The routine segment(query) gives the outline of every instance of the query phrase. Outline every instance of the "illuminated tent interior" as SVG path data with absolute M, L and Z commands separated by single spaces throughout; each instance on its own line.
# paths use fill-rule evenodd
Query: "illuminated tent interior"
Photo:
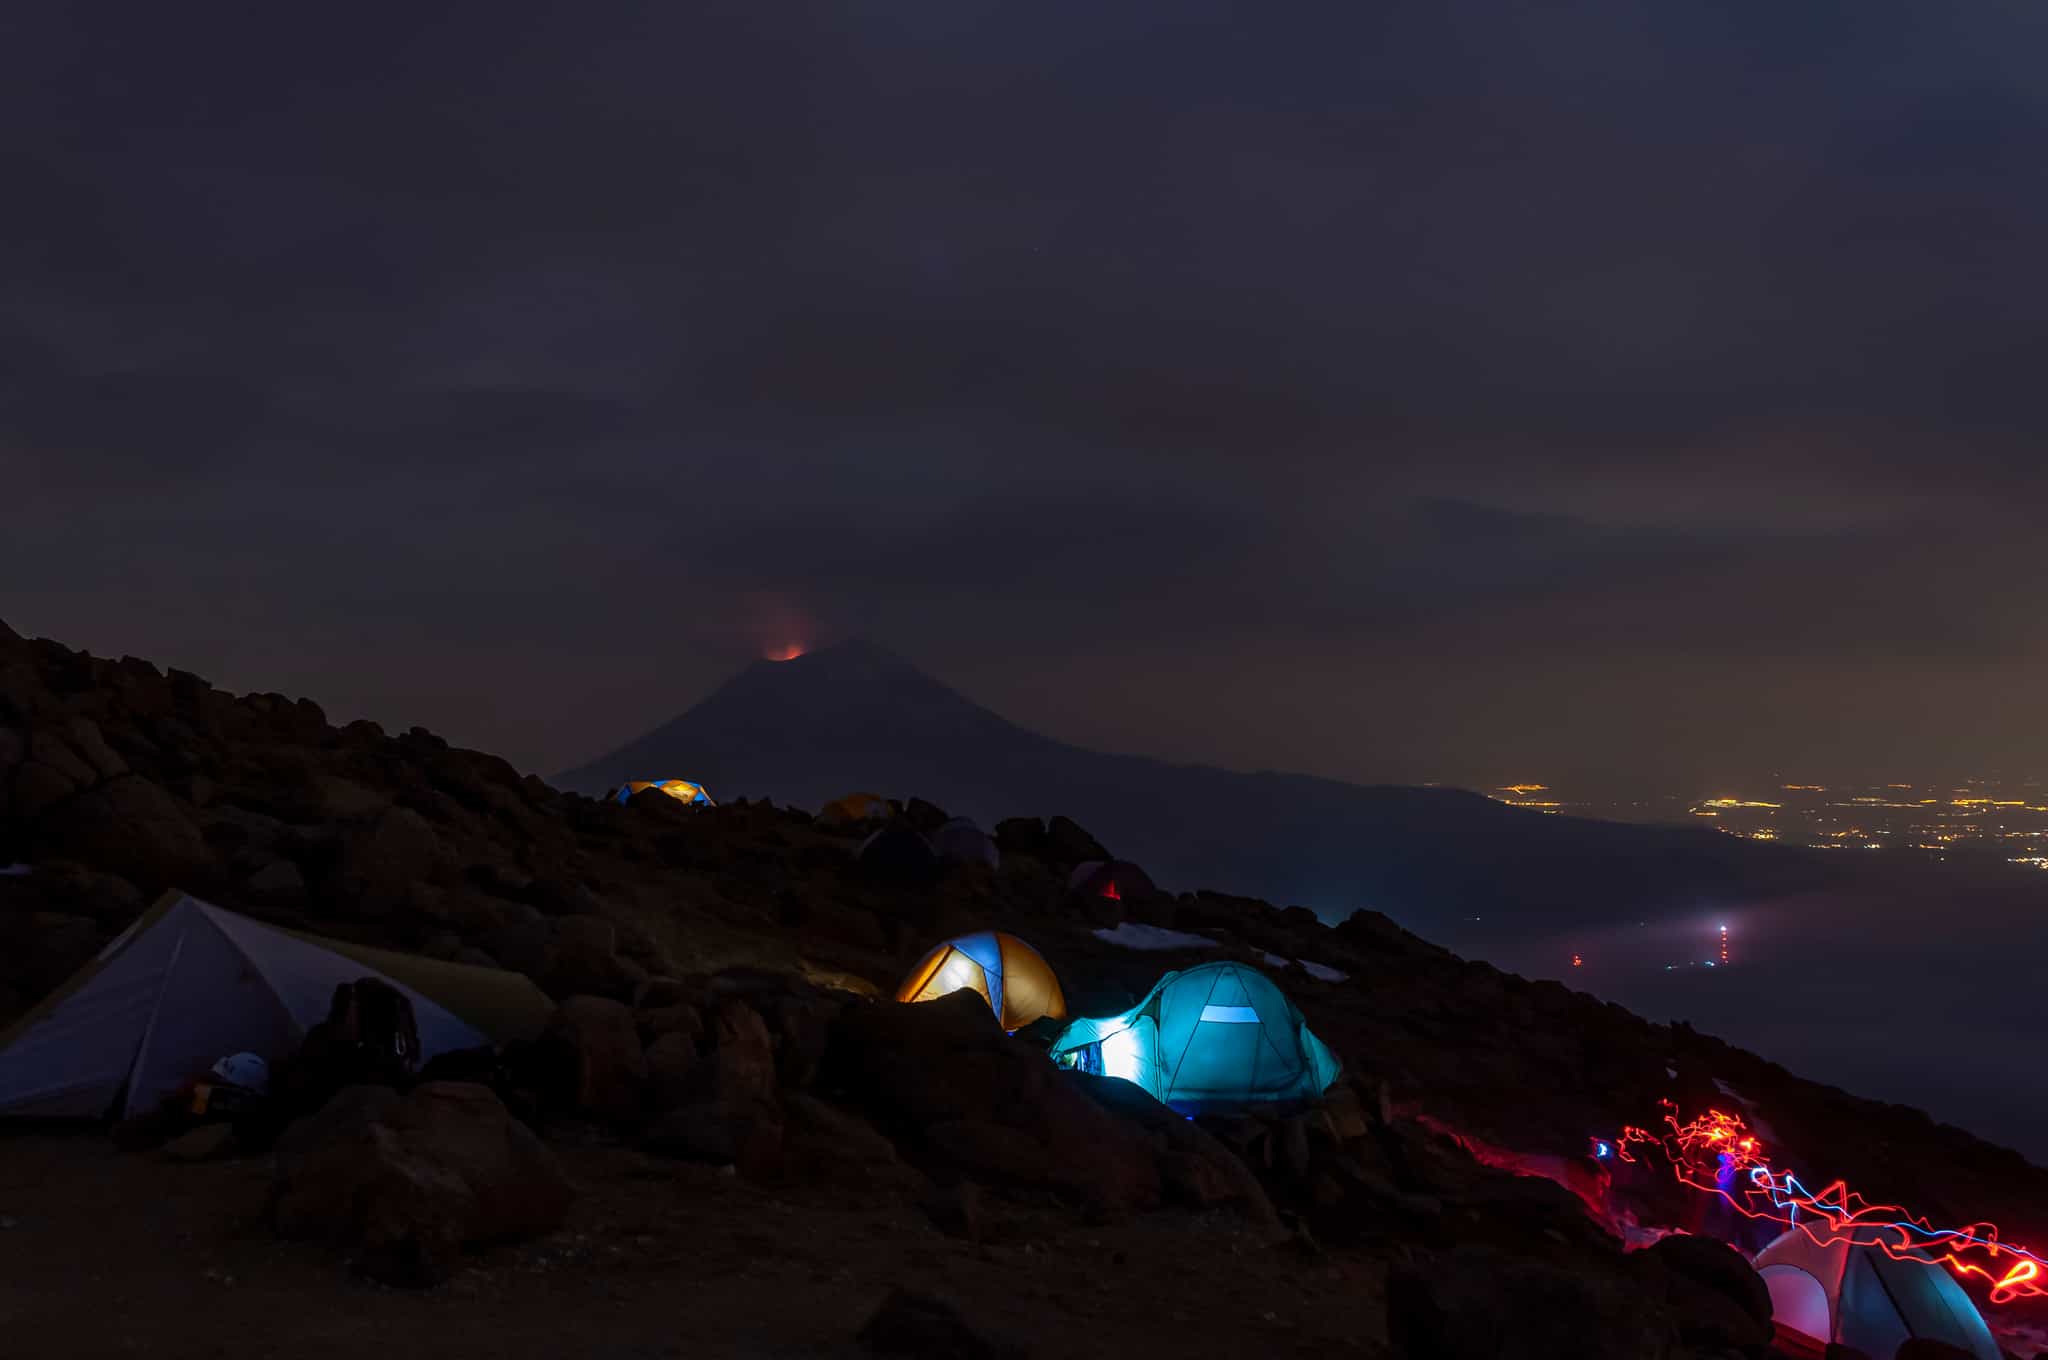
M 1068 891 L 1078 896 L 1108 898 L 1114 900 L 1139 900 L 1157 895 L 1158 890 L 1144 870 L 1127 860 L 1085 861 L 1071 872 Z
M 1819 1244 L 1803 1229 L 1794 1227 L 1763 1250 L 1753 1262 L 1770 1292 L 1774 1323 L 1823 1345 L 1834 1342 L 1877 1358 L 1892 1357 L 1903 1342 L 1914 1337 L 1945 1342 L 1981 1360 L 2000 1360 L 2001 1352 L 1978 1310 L 1950 1271 L 1922 1258 L 1897 1259 L 1875 1245 L 1852 1245 L 1845 1237 Z M 1825 1225 L 1814 1223 L 1812 1231 L 1825 1235 Z
M 1317 1097 L 1340 1075 L 1341 1063 L 1307 1027 L 1301 1013 L 1271 980 L 1247 965 L 1222 961 L 1165 975 L 1136 1006 L 1114 1017 L 1076 1020 L 1054 1039 L 1049 1052 L 1058 1066 L 1131 1080 L 1163 1102 L 1185 1113 L 1264 1102 L 1305 1101 Z
M 825 803 L 819 812 L 819 821 L 829 825 L 839 826 L 852 825 L 889 817 L 893 810 L 886 799 L 874 793 L 854 792 Z
M 708 805 L 714 805 L 704 786 L 690 781 L 678 779 L 664 779 L 653 781 L 630 781 L 621 788 L 616 796 L 620 803 L 629 802 L 633 796 L 644 790 L 654 788 L 685 803 Z
M 969 818 L 954 818 L 937 829 L 931 837 L 932 848 L 939 858 L 950 863 L 963 864 L 982 864 L 992 870 L 1000 865 L 1000 853 L 993 839 Z
M 948 940 L 927 953 L 906 977 L 895 998 L 900 1002 L 926 1002 L 962 989 L 976 992 L 991 1005 L 1004 1029 L 1012 1032 L 1041 1018 L 1064 1019 L 1067 1013 L 1062 989 L 1051 967 L 1033 947 L 1007 932 L 982 931 Z
M 440 1053 L 535 1037 L 546 1027 L 554 1005 L 524 974 L 423 958 L 300 934 L 256 921 L 180 894 L 170 892 L 34 1010 L 0 1035 L 0 1117 L 97 1118 L 146 1112 L 187 1078 L 227 1054 L 248 1050 L 273 1062 L 291 1055 L 312 1025 L 326 1018 L 338 984 L 377 977 L 407 995 L 413 1006 L 424 1061 Z

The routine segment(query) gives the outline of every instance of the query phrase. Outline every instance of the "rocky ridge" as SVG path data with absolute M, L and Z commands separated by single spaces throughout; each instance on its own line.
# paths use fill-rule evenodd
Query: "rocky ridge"
M 275 923 L 528 973 L 562 1004 L 514 1083 L 548 1146 L 524 1144 L 463 1084 L 429 1085 L 336 1136 L 377 1145 L 374 1184 L 435 1183 L 453 1207 L 428 1221 L 362 1209 L 360 1160 L 335 1162 L 307 1138 L 280 1148 L 282 1227 L 368 1246 L 413 1270 L 457 1247 L 545 1229 L 559 1208 L 545 1193 L 508 1229 L 448 1178 L 424 1131 L 461 1124 L 467 1144 L 496 1149 L 473 1167 L 541 1166 L 597 1137 L 778 1187 L 853 1186 L 916 1205 L 943 1235 L 973 1241 L 1014 1205 L 1046 1203 L 1088 1222 L 1149 1213 L 1230 1215 L 1257 1247 L 1385 1270 L 1385 1343 L 1396 1354 L 1479 1356 L 1563 1353 L 1529 1345 L 1570 1297 L 1574 1355 L 1760 1355 L 1769 1330 L 1729 1253 L 1683 1237 L 1628 1254 L 1561 1185 L 1488 1166 L 1487 1148 L 1581 1166 L 1589 1136 L 1654 1120 L 1660 1099 L 1697 1111 L 1739 1092 L 1806 1163 L 1957 1222 L 2002 1214 L 2013 1239 L 2048 1221 L 2048 1173 L 1912 1110 L 1857 1100 L 1687 1029 L 1654 1025 L 1592 998 L 1455 958 L 1368 912 L 1328 929 L 1309 911 L 1214 894 L 1074 900 L 1063 889 L 1072 866 L 1108 852 L 1071 821 L 1024 816 L 997 826 L 1001 869 L 961 868 L 930 882 L 877 881 L 854 863 L 855 835 L 766 804 L 696 809 L 652 793 L 624 805 L 571 795 L 417 728 L 394 737 L 368 721 L 334 726 L 310 700 L 222 693 L 196 676 L 17 638 L 0 624 L 0 862 L 33 866 L 0 879 L 0 1024 L 25 1010 L 172 885 Z M 1273 970 L 1347 1069 L 1322 1107 L 1299 1115 L 1188 1123 L 1122 1084 L 1058 1072 L 967 997 L 907 1009 L 876 1000 L 936 938 L 997 923 L 1028 937 L 1054 962 L 1077 1013 L 1121 1010 L 1167 967 L 1230 956 Z M 1682 1227 L 1698 1207 L 1668 1180 L 1602 1186 L 1614 1214 Z M 1124 920 L 1207 936 L 1213 949 L 1141 953 L 1106 945 L 1091 932 Z M 959 1321 L 911 1297 L 877 1315 L 878 1336 Z M 943 811 L 912 803 L 905 820 L 932 823 Z

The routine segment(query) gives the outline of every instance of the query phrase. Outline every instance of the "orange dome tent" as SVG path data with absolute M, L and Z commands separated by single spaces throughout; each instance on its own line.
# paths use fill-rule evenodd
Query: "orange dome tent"
M 1012 1032 L 1044 1016 L 1063 1020 L 1067 1013 L 1061 986 L 1046 960 L 1026 942 L 1005 932 L 983 931 L 958 937 L 936 946 L 912 969 L 895 996 L 899 1002 L 929 1001 L 962 989 L 974 991 L 991 1005 L 1004 1029 Z
M 826 803 L 820 810 L 818 820 L 829 825 L 853 825 L 873 820 L 884 819 L 891 815 L 892 809 L 886 799 L 874 793 L 854 792 Z
M 655 789 L 685 803 L 713 805 L 713 801 L 703 785 L 680 779 L 664 779 L 651 781 L 629 781 L 618 791 L 617 802 L 628 803 L 634 795 L 651 788 Z

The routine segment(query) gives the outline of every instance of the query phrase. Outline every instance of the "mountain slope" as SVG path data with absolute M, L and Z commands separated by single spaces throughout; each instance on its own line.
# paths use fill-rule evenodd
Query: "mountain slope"
M 1840 870 L 1800 851 L 1738 842 L 1709 833 L 1539 816 L 1464 791 L 1356 785 L 1299 775 L 1238 772 L 1086 750 L 1031 732 L 974 703 L 886 650 L 854 641 L 787 662 L 756 662 L 692 709 L 619 750 L 556 779 L 564 787 L 595 793 L 629 778 L 684 777 L 705 781 L 721 797 L 764 797 L 808 807 L 858 787 L 896 796 L 913 792 L 980 820 L 1063 811 L 1093 828 L 1118 854 L 1141 861 L 1169 888 L 1206 886 L 1308 905 L 1333 920 L 1361 905 L 1384 911 L 1434 938 L 1466 948 L 1484 947 L 1489 917 L 1517 938 L 1538 922 L 1546 934 L 1801 890 L 1829 881 Z

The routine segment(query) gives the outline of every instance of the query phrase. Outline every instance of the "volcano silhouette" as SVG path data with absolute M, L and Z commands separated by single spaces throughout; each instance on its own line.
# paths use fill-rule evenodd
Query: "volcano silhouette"
M 600 759 L 556 778 L 562 787 L 595 794 L 631 778 L 680 777 L 704 782 L 718 799 L 765 798 L 810 809 L 854 789 L 925 799 L 989 825 L 1004 817 L 1067 814 L 1173 891 L 1200 887 L 1307 905 L 1333 921 L 1362 906 L 1378 909 L 1442 942 L 1473 937 L 1472 918 L 1555 931 L 1805 886 L 1827 870 L 1808 855 L 1684 828 L 1634 826 L 1536 814 L 1460 790 L 1353 784 L 1301 775 L 1241 772 L 1089 750 L 1022 728 L 871 642 L 849 641 L 786 661 L 753 663 L 688 711 Z

